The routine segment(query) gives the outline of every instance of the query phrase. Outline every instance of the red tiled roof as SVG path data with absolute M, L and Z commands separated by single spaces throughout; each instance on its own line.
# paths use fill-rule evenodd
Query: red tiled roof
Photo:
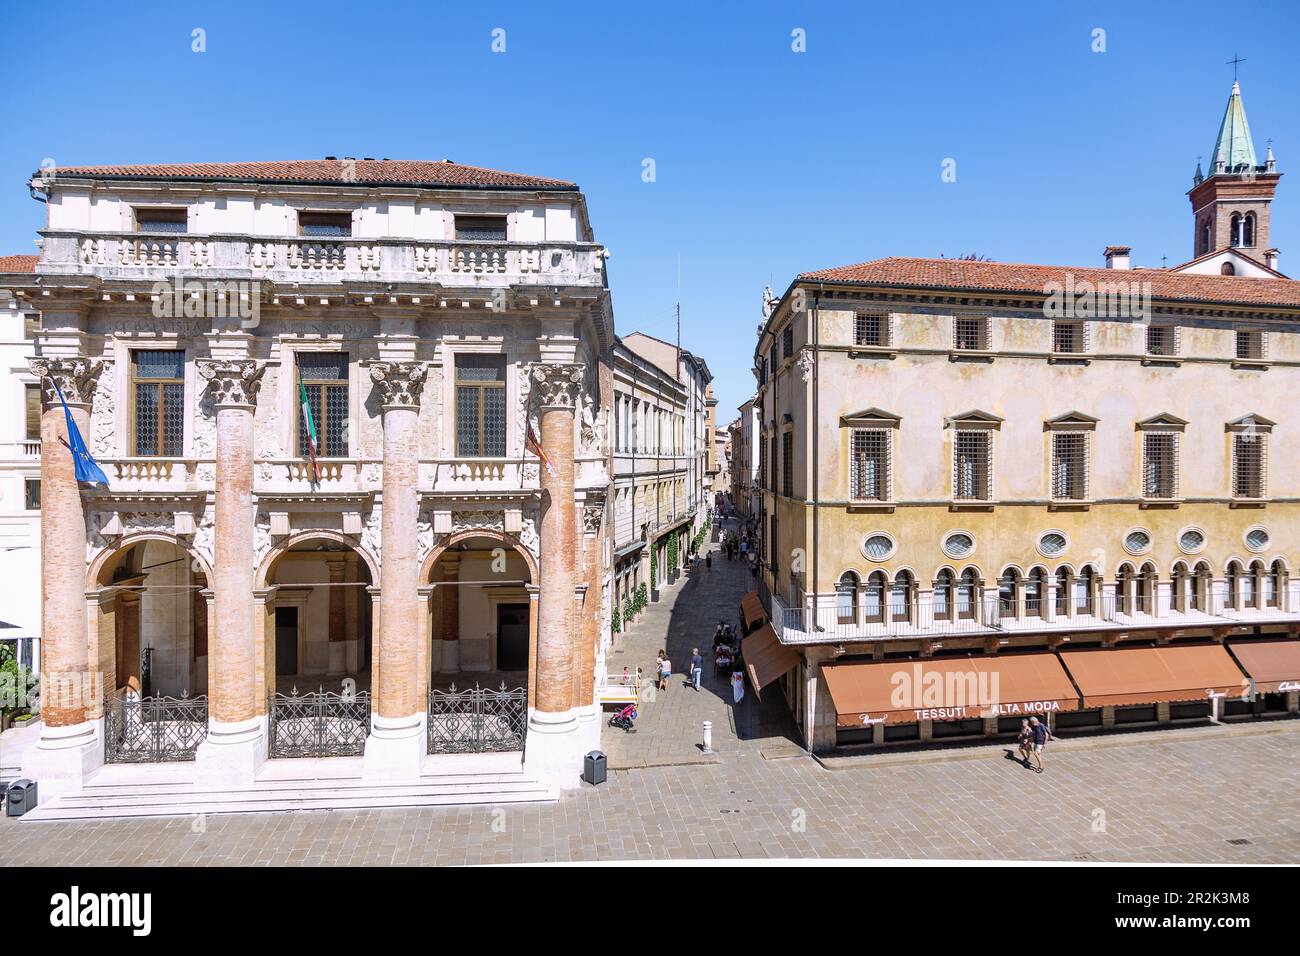
M 1246 305 L 1300 307 L 1300 280 L 1174 273 L 1166 270 L 1146 269 L 1120 270 L 987 262 L 966 260 L 890 257 L 853 265 L 799 274 L 799 281 L 942 290 L 966 290 L 984 292 L 1044 295 L 1050 282 L 1065 285 L 1069 276 L 1076 287 L 1082 282 L 1099 283 L 1137 282 L 1150 284 L 1152 299 Z
M 56 176 L 73 176 L 140 179 L 211 180 L 281 183 L 312 183 L 492 188 L 576 189 L 576 183 L 463 165 L 447 161 L 375 160 L 324 159 L 274 162 L 201 163 L 60 167 L 53 170 Z
M 0 256 L 0 273 L 34 273 L 38 258 L 34 255 L 14 255 L 10 256 Z

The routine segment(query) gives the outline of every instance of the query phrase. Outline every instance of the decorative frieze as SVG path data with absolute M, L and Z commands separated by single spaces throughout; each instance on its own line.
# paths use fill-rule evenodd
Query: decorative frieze
M 254 405 L 263 374 L 267 363 L 251 359 L 226 359 L 202 358 L 195 361 L 198 375 L 209 382 L 209 391 L 216 406 L 228 406 L 245 407 Z
M 427 376 L 428 366 L 423 362 L 406 362 L 381 361 L 370 364 L 370 375 L 384 407 L 418 407 L 421 392 Z
M 97 380 L 105 367 L 102 362 L 79 356 L 63 357 L 37 357 L 28 359 L 28 365 L 31 372 L 39 378 L 44 401 L 48 406 L 58 403 L 58 395 L 55 390 L 55 385 L 69 404 L 89 405 L 96 389 Z
M 584 378 L 584 366 L 580 363 L 533 363 L 530 367 L 532 381 L 537 394 L 537 401 L 542 408 L 575 409 Z

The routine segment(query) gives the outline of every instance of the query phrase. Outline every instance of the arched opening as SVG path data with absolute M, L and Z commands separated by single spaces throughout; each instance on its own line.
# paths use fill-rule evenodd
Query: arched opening
M 913 576 L 906 570 L 896 573 L 890 592 L 890 620 L 894 622 L 910 622 L 912 618 L 912 607 L 915 588 Z
M 1096 586 L 1095 577 L 1095 570 L 1090 566 L 1085 566 L 1073 580 L 1074 586 L 1074 601 L 1076 614 L 1092 615 L 1093 610 L 1093 603 Z
M 952 609 L 954 582 L 953 572 L 947 569 L 943 569 L 938 574 L 933 585 L 933 615 L 936 620 L 947 621 L 952 619 Z
M 1259 608 L 1263 606 L 1261 598 L 1266 576 L 1265 567 L 1262 561 L 1257 560 L 1252 562 L 1247 573 L 1243 574 L 1242 587 L 1242 605 L 1243 609 Z
M 1069 568 L 1065 566 L 1060 566 L 1055 573 L 1056 592 L 1055 599 L 1055 615 L 1060 616 L 1068 616 L 1069 608 L 1071 581 L 1071 573 Z
M 884 605 L 887 580 L 883 572 L 878 570 L 869 575 L 864 593 L 864 600 L 865 620 L 869 623 L 884 623 Z
M 1232 262 L 1224 262 L 1221 267 L 1221 274 L 1227 276 L 1235 275 L 1235 268 Z
M 860 579 L 854 571 L 846 571 L 840 577 L 836 587 L 837 622 L 841 624 L 856 624 L 858 615 L 858 592 L 860 585 Z
M 1180 613 L 1184 613 L 1190 608 L 1190 593 L 1192 589 L 1192 579 L 1186 564 L 1179 560 L 1174 565 L 1171 571 L 1171 601 L 1173 609 Z
M 1123 563 L 1116 572 L 1114 587 L 1114 598 L 1115 612 L 1123 614 L 1131 613 L 1132 605 L 1130 596 L 1133 587 L 1134 569 L 1129 563 Z
M 1282 596 L 1284 595 L 1286 587 L 1286 573 L 1285 566 L 1281 559 L 1274 561 L 1265 580 L 1265 606 L 1279 608 L 1283 606 Z
M 1028 617 L 1045 617 L 1046 570 L 1040 567 L 1033 568 L 1025 581 L 1025 612 Z
M 968 567 L 962 573 L 958 582 L 955 606 L 958 618 L 969 620 L 975 618 L 976 608 L 976 603 L 979 597 L 980 578 L 978 572 L 972 567 Z
M 1243 245 L 1242 227 L 1243 221 L 1241 215 L 1234 213 L 1230 218 L 1230 242 L 1233 247 Z M 1231 274 L 1226 271 L 1225 274 Z
M 1237 561 L 1232 561 L 1227 566 L 1225 573 L 1225 597 L 1224 602 L 1225 606 L 1231 609 L 1239 609 L 1241 605 L 1241 568 Z
M 1014 568 L 1006 568 L 998 579 L 998 600 L 999 618 L 1018 617 L 1018 599 L 1021 583 L 1020 573 Z
M 1253 247 L 1255 244 L 1255 214 L 1252 212 L 1246 214 L 1242 221 L 1242 238 L 1241 245 L 1245 247 Z
M 1194 578 L 1189 595 L 1189 610 L 1206 611 L 1210 608 L 1210 596 L 1213 578 L 1210 566 L 1203 561 L 1197 564 L 1194 570 Z
M 1145 614 L 1154 614 L 1157 577 L 1156 569 L 1152 563 L 1148 562 L 1143 564 L 1135 579 L 1135 612 Z

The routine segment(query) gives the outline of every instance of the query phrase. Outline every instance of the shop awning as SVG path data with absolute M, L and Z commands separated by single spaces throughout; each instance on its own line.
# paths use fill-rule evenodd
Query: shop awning
M 757 695 L 761 700 L 761 690 L 800 663 L 801 655 L 795 648 L 780 643 L 771 625 L 765 625 L 742 640 L 741 651 L 745 669 Z
M 845 728 L 916 722 L 920 720 L 958 721 L 985 717 L 1028 716 L 1079 709 L 1078 695 L 1056 656 L 1045 652 L 978 657 L 880 661 L 823 665 L 821 669 L 837 711 L 837 726 Z
M 1300 690 L 1300 639 L 1257 642 L 1231 642 L 1228 646 L 1241 666 L 1255 683 L 1256 693 L 1271 693 Z
M 741 598 L 741 609 L 746 629 L 752 627 L 758 623 L 766 621 L 767 617 L 756 591 L 750 591 Z
M 1239 698 L 1249 691 L 1249 683 L 1223 646 L 1214 645 L 1169 646 L 1062 651 L 1061 658 L 1083 696 L 1085 707 L 1127 706 L 1176 701 L 1205 700 L 1213 695 Z

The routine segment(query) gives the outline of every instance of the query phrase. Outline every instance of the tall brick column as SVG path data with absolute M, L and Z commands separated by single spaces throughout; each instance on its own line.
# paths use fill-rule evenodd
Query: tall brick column
M 90 657 L 86 603 L 86 534 L 85 513 L 69 447 L 65 414 L 53 386 L 57 382 L 81 436 L 88 440 L 91 399 L 102 365 L 83 356 L 29 358 L 29 368 L 40 379 L 43 402 L 41 420 L 41 704 L 43 727 L 40 742 L 24 757 L 23 774 L 39 781 L 42 794 L 78 789 L 85 775 L 103 760 L 91 715 L 99 711 L 97 702 L 105 681 Z
M 375 711 L 365 753 L 365 774 L 372 776 L 417 773 L 424 753 L 425 703 L 419 698 L 421 647 L 418 538 L 419 399 L 428 370 L 424 362 L 382 361 L 370 365 L 372 382 L 381 401 L 383 420 L 383 471 L 381 528 L 380 609 L 377 646 L 378 682 L 374 690 Z
M 594 720 L 594 679 L 598 646 L 601 639 L 602 605 L 602 555 L 603 537 L 601 533 L 605 507 L 605 493 L 589 492 L 583 505 L 581 538 L 583 569 L 582 576 L 587 585 L 580 613 L 580 624 L 576 631 L 573 682 L 574 706 L 584 709 Z
M 209 730 L 195 757 L 198 777 L 234 783 L 250 780 L 266 756 L 265 720 L 257 701 L 257 658 L 264 652 L 262 622 L 256 619 L 254 600 L 254 535 L 255 511 L 252 494 L 254 447 L 254 411 L 265 363 L 246 358 L 205 358 L 196 361 L 198 375 L 207 382 L 216 412 L 216 458 L 212 629 L 208 642 L 208 666 Z
M 574 700 L 574 644 L 578 618 L 575 599 L 579 550 L 576 526 L 574 440 L 575 410 L 584 377 L 584 366 L 571 363 L 537 363 L 532 367 L 531 378 L 540 420 L 540 441 L 551 467 L 542 467 L 540 477 L 541 501 L 538 624 L 535 700 L 530 701 L 529 730 L 525 758 L 557 773 L 571 769 L 576 778 L 580 744 Z

